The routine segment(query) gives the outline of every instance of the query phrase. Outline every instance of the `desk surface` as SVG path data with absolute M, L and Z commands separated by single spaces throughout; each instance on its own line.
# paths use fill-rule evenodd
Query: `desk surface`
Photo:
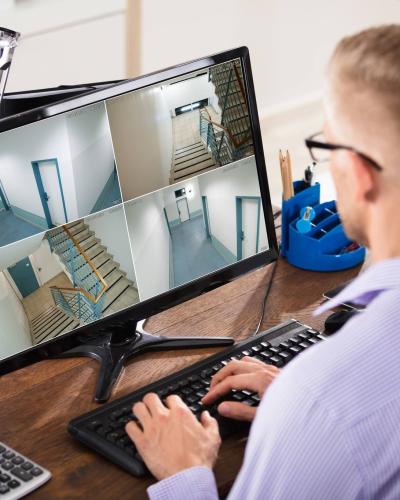
M 71 419 L 96 407 L 92 400 L 98 367 L 96 361 L 85 358 L 44 361 L 4 376 L 0 380 L 0 439 L 51 471 L 54 476 L 49 483 L 32 494 L 29 498 L 54 499 L 69 499 L 81 497 L 87 499 L 146 499 L 146 488 L 153 480 L 132 477 L 74 440 L 67 432 L 67 424 Z M 145 327 L 151 332 L 166 335 L 231 336 L 238 340 L 246 338 L 254 329 L 258 321 L 260 305 L 271 270 L 269 266 L 244 276 L 233 282 L 151 318 Z M 344 272 L 320 273 L 300 271 L 280 259 L 268 302 L 263 330 L 293 317 L 320 330 L 326 316 L 314 318 L 311 313 L 321 301 L 322 292 L 332 288 L 358 274 L 358 268 Z M 128 365 L 114 391 L 113 400 L 218 351 L 217 349 L 205 349 L 150 354 L 144 355 Z M 228 492 L 240 468 L 246 440 L 245 435 L 224 440 L 215 470 L 218 486 L 221 496 Z

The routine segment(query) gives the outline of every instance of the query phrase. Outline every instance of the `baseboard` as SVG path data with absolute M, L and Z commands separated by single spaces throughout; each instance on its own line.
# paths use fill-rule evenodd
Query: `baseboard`
M 14 215 L 19 218 L 40 229 L 46 232 L 49 228 L 46 219 L 37 215 L 15 206 L 11 205 L 11 208 Z
M 211 235 L 211 240 L 212 244 L 215 249 L 223 258 L 228 264 L 232 264 L 236 262 L 237 260 L 236 256 L 224 245 L 213 235 Z

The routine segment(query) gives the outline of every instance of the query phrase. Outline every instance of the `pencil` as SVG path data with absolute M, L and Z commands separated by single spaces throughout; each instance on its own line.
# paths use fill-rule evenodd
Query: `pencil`
M 288 171 L 289 187 L 290 193 L 290 197 L 294 196 L 293 178 L 292 175 L 291 161 L 290 154 L 288 150 L 286 150 L 287 167 Z

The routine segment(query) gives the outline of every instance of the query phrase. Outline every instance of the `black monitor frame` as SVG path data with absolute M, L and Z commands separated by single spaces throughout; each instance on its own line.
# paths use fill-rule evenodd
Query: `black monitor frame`
M 140 302 L 128 308 L 33 347 L 0 361 L 0 375 L 44 359 L 58 355 L 82 344 L 82 338 L 92 339 L 97 333 L 120 327 L 125 324 L 131 325 L 229 282 L 243 274 L 265 265 L 277 259 L 279 252 L 275 231 L 259 121 L 248 47 L 240 47 L 213 55 L 175 66 L 143 76 L 108 86 L 99 90 L 92 91 L 42 107 L 20 113 L 0 120 L 0 132 L 10 130 L 123 94 L 137 90 L 216 65 L 240 58 L 242 65 L 244 82 L 248 99 L 249 114 L 253 136 L 254 153 L 257 167 L 264 216 L 266 225 L 269 249 L 188 283 L 146 300 Z

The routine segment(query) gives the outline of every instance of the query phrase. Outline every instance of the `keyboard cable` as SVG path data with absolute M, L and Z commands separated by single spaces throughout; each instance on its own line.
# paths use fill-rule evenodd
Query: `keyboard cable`
M 272 286 L 274 278 L 278 263 L 278 259 L 273 262 L 273 267 L 271 273 L 263 299 L 261 304 L 259 320 L 258 324 L 255 330 L 251 336 L 256 336 L 259 332 L 264 319 L 266 306 L 267 302 Z

